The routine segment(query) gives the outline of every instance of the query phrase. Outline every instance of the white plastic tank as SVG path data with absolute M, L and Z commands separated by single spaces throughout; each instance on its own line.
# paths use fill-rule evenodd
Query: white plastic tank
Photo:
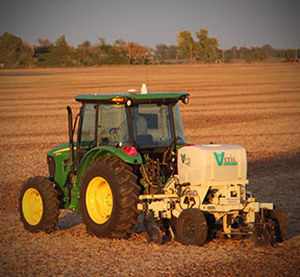
M 247 177 L 247 157 L 246 150 L 244 147 L 237 145 L 224 145 L 208 144 L 210 145 L 192 146 L 186 146 L 179 149 L 177 162 L 178 164 L 178 174 L 180 183 L 184 183 L 188 182 L 192 185 L 197 185 L 209 182 L 221 182 L 245 180 Z

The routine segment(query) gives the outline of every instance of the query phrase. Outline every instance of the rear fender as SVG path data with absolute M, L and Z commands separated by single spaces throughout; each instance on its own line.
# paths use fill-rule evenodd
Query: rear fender
M 99 158 L 101 157 L 110 156 L 114 156 L 119 158 L 126 163 L 134 165 L 140 165 L 142 162 L 142 158 L 140 154 L 138 153 L 135 155 L 129 155 L 123 152 L 122 148 L 120 148 L 109 146 L 99 146 L 101 147 L 96 147 L 87 152 L 82 159 L 78 169 L 77 182 L 78 187 L 80 187 L 82 181 L 82 177 L 84 176 L 86 168 L 94 161 Z

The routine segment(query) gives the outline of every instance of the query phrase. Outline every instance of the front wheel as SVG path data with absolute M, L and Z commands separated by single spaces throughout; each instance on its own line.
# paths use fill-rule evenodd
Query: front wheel
M 115 157 L 109 157 L 100 158 L 93 162 L 86 170 L 80 189 L 80 207 L 83 221 L 86 226 L 88 231 L 99 237 L 124 238 L 133 231 L 132 228 L 137 222 L 138 213 L 137 206 L 139 187 L 136 183 L 137 179 L 136 175 L 132 173 L 131 168 L 119 159 Z
M 58 199 L 58 194 L 54 187 L 52 182 L 48 179 L 42 176 L 36 176 L 28 179 L 24 184 L 20 194 L 19 203 L 20 220 L 21 220 L 23 224 L 25 229 L 33 232 L 44 231 L 50 233 L 54 229 L 56 225 L 58 220 L 59 210 L 59 206 L 60 202 Z

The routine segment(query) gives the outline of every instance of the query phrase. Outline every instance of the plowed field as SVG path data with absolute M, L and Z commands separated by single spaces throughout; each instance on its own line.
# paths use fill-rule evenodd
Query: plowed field
M 293 64 L 272 64 L 267 65 L 153 66 L 110 67 L 75 69 L 0 70 L 0 213 L 1 217 L 0 240 L 0 276 L 300 276 L 300 66 Z M 282 206 L 288 215 L 289 229 L 288 239 L 276 248 L 254 248 L 249 240 L 236 241 L 227 239 L 214 240 L 203 247 L 185 246 L 173 241 L 161 246 L 146 243 L 146 234 L 133 234 L 129 240 L 98 239 L 87 234 L 78 214 L 66 211 L 61 212 L 57 230 L 50 234 L 25 232 L 19 220 L 18 209 L 19 191 L 25 179 L 34 175 L 47 175 L 46 153 L 51 148 L 67 141 L 67 113 L 65 107 L 70 104 L 78 112 L 79 105 L 73 100 L 76 95 L 86 93 L 124 92 L 133 87 L 137 89 L 147 80 L 149 91 L 187 91 L 191 93 L 190 105 L 181 105 L 185 131 L 188 141 L 200 144 L 210 143 L 241 144 L 248 150 L 248 173 L 250 190 L 262 202 L 272 201 Z

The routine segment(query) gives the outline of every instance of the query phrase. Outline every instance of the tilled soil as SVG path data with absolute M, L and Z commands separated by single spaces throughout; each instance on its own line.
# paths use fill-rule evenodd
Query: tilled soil
M 0 231 L 2 241 L 1 246 L 1 264 L 0 275 L 5 276 L 55 276 L 59 275 L 68 276 L 216 276 L 295 276 L 299 275 L 300 234 L 280 244 L 277 248 L 254 248 L 250 240 L 238 240 L 220 239 L 212 241 L 202 247 L 192 246 L 185 246 L 173 241 L 161 246 L 154 244 L 147 244 L 145 234 L 134 234 L 129 240 L 121 240 L 101 239 L 87 235 L 85 228 L 82 223 L 72 227 L 67 227 L 68 223 L 72 225 L 75 218 L 67 213 L 60 221 L 64 221 L 64 225 L 50 235 L 43 233 L 33 234 L 24 231 L 16 215 L 5 216 L 6 221 L 4 227 Z
M 287 65 L 237 65 L 233 66 L 168 66 L 148 67 L 152 91 L 191 91 L 191 103 L 181 109 L 188 141 L 202 144 L 212 142 L 244 145 L 248 151 L 248 166 L 249 188 L 261 202 L 273 202 L 280 205 L 287 213 L 289 226 L 288 239 L 276 247 L 255 248 L 250 240 L 215 239 L 202 247 L 181 245 L 173 240 L 161 246 L 147 243 L 145 233 L 134 233 L 128 240 L 116 240 L 92 237 L 87 233 L 79 215 L 62 209 L 56 230 L 50 234 L 26 232 L 19 220 L 18 205 L 19 190 L 24 180 L 33 175 L 47 175 L 46 152 L 53 147 L 67 141 L 67 126 L 65 106 L 70 103 L 76 112 L 78 105 L 73 101 L 75 94 L 100 92 L 125 91 L 131 87 L 139 87 L 145 71 L 145 67 L 113 67 L 82 69 L 60 69 L 0 71 L 0 78 L 0 213 L 2 220 L 0 231 L 0 276 L 300 276 L 300 78 L 300 67 Z

